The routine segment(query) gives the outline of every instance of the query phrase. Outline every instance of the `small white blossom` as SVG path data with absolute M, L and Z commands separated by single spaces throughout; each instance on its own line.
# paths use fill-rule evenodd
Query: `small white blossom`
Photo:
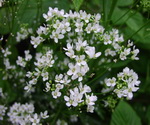
M 43 119 L 45 119 L 49 117 L 47 109 L 44 113 L 41 112 L 40 114 Z
M 41 75 L 43 77 L 43 81 L 49 80 L 47 79 L 49 78 L 48 75 L 49 75 L 48 72 L 42 72 Z
M 90 106 L 95 105 L 95 101 L 97 101 L 97 96 L 93 96 L 93 94 L 90 96 L 86 94 L 85 93 L 86 97 L 86 104 L 88 105 L 92 105 Z
M 52 91 L 52 94 L 53 98 L 57 98 L 61 96 L 61 92 L 59 92 L 59 89 L 54 90 L 56 91 Z
M 44 41 L 44 39 L 42 37 L 38 36 L 37 37 L 31 36 L 31 44 L 32 44 L 34 48 L 38 48 L 37 47 L 40 43 Z
M 33 125 L 38 125 L 40 121 L 40 117 L 39 119 L 37 113 L 36 115 L 35 113 L 33 118 L 30 118 L 30 120 L 32 124 Z
M 16 61 L 17 65 L 22 66 L 20 67 L 25 67 L 26 63 L 22 57 L 18 56 L 18 60 Z
M 112 87 L 116 85 L 116 78 L 114 77 L 112 78 L 106 79 L 105 82 L 108 87 L 112 86 L 110 87 Z
M 4 49 L 6 50 L 2 49 L 2 53 L 4 54 L 4 57 L 8 57 L 7 56 L 12 54 L 9 50 L 9 48 Z
M 95 47 L 88 47 L 90 46 L 86 47 L 86 52 L 85 50 L 86 54 L 90 57 L 88 58 L 98 58 L 101 54 L 101 52 L 95 53 Z

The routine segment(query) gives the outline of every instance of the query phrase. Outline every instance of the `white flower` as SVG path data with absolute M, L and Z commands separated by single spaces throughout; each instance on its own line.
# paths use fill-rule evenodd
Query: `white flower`
M 2 53 L 4 54 L 4 57 L 8 57 L 6 56 L 13 54 L 8 50 L 9 48 L 4 49 L 6 50 L 2 49 Z
M 81 66 L 82 65 L 86 65 L 86 61 L 83 59 L 85 59 L 85 55 L 79 55 L 81 56 L 77 56 L 75 59 L 77 63 L 77 65 Z
M 65 104 L 69 107 L 73 104 L 73 100 L 67 96 L 64 96 L 64 100 L 68 103 Z M 76 103 L 75 105 L 77 105 Z
M 119 81 L 118 83 L 120 87 L 121 88 L 116 88 L 114 91 L 117 95 L 119 98 L 124 97 L 126 97 L 128 99 L 132 99 L 133 97 L 133 92 L 136 92 L 139 88 L 140 81 L 138 81 L 138 77 L 136 73 L 132 70 L 131 70 L 127 67 L 123 69 L 123 72 L 118 73 L 118 74 L 117 76 L 119 80 L 123 80 L 121 82 L 125 84 L 121 84 Z
M 28 36 L 28 35 L 33 33 L 33 30 L 31 28 L 27 28 L 27 26 L 22 26 L 19 32 L 17 32 L 16 41 L 19 42 L 22 40 L 26 39 Z
M 55 99 L 61 96 L 61 92 L 59 92 L 59 89 L 54 90 L 56 91 L 52 91 L 52 95 L 54 99 L 55 97 Z
M 40 121 L 40 117 L 39 119 L 37 113 L 36 115 L 35 113 L 33 118 L 30 118 L 30 120 L 32 123 L 32 125 L 38 125 Z
M 41 112 L 40 114 L 43 119 L 45 119 L 49 117 L 47 109 L 44 113 Z
M 93 113 L 94 111 L 94 106 L 90 105 L 88 105 L 87 108 L 87 112 L 89 112 Z
M 116 78 L 114 76 L 113 78 L 105 79 L 105 82 L 108 87 L 112 87 L 116 85 Z
M 32 72 L 28 71 L 26 75 L 26 77 L 31 78 L 32 74 Z
M 48 67 L 52 67 L 54 63 L 53 56 L 52 55 L 52 51 L 48 50 L 50 51 L 45 52 L 47 53 L 41 57 L 36 61 L 38 62 L 34 62 L 35 65 L 40 68 Z
M 93 28 L 91 23 L 89 23 L 86 28 L 85 31 L 89 34 L 92 32 Z
M 95 21 L 98 22 L 99 22 L 100 18 L 101 20 L 101 15 L 100 14 L 96 14 L 95 17 Z
M 44 41 L 44 39 L 42 37 L 38 36 L 37 37 L 31 36 L 31 44 L 35 46 L 32 47 L 36 48 L 40 43 Z
M 51 87 L 50 88 L 50 83 L 48 82 L 46 82 L 46 86 L 45 91 L 48 92 L 49 91 Z
M 54 39 L 54 42 L 57 43 L 58 43 L 58 39 L 63 39 L 64 37 L 63 33 L 62 35 L 60 29 L 56 29 L 58 30 L 52 32 L 52 35 L 50 35 L 50 38 Z
M 8 108 L 2 105 L 0 105 L 0 121 L 3 120 L 3 116 L 5 116 L 5 113 L 7 109 Z
M 111 38 L 111 36 L 107 34 L 104 34 L 104 43 L 105 45 L 113 43 L 112 42 L 110 36 Z
M 76 68 L 77 67 L 72 64 L 73 63 L 69 63 L 68 66 L 69 66 L 69 70 L 68 70 L 67 74 L 70 76 L 77 73 Z
M 112 57 L 116 55 L 116 52 L 110 49 L 106 49 L 105 52 L 105 56 L 109 56 L 108 55 L 112 56 Z
M 13 65 L 12 67 L 10 64 L 9 58 L 4 58 L 4 64 L 6 69 L 13 69 Z M 22 63 L 22 60 L 18 60 L 18 63 L 16 64 L 20 65 L 20 63 L 22 67 L 23 66 L 25 65 L 23 61 Z
M 29 55 L 29 50 L 27 50 L 23 53 L 25 53 L 25 59 L 26 61 L 30 61 L 32 59 L 32 55 L 30 53 Z
M 88 14 L 84 11 L 80 10 L 80 18 L 82 19 L 87 23 L 88 23 L 91 16 L 91 14 Z
M 81 20 L 77 20 L 77 22 L 75 24 L 76 27 L 75 32 L 82 32 L 84 30 L 82 28 L 84 24 L 82 24 L 84 23 L 79 21 Z
M 82 94 L 88 93 L 91 92 L 91 88 L 89 86 L 85 85 L 83 86 L 81 82 L 79 85 L 79 89 Z
M 62 48 L 66 51 L 68 52 L 64 53 L 69 57 L 71 58 L 75 58 L 76 56 L 74 54 L 73 45 L 72 45 L 69 43 L 67 43 L 67 48 Z
M 61 30 L 62 34 L 66 34 L 64 33 L 69 32 L 71 31 L 70 23 L 68 22 L 63 22 L 62 31 Z
M 26 63 L 22 57 L 18 56 L 18 60 L 16 61 L 17 65 L 22 66 L 20 67 L 25 67 Z
M 37 34 L 40 35 L 44 34 L 47 35 L 48 31 L 46 27 L 40 26 L 37 30 Z
M 95 53 L 95 47 L 88 47 L 90 46 L 86 47 L 86 52 L 85 50 L 86 54 L 90 57 L 88 58 L 98 58 L 101 54 L 101 52 Z
M 56 75 L 55 78 L 55 82 L 60 83 L 62 83 L 63 75 L 64 74 L 58 74 L 60 75 Z
M 37 83 L 37 78 L 33 78 L 33 79 L 29 81 L 29 84 L 34 85 Z
M 48 74 L 49 76 L 48 72 L 42 72 L 41 75 L 43 77 L 43 81 L 49 80 L 48 79 Z
M 90 106 L 95 105 L 95 101 L 97 101 L 97 96 L 93 96 L 93 94 L 90 96 L 86 94 L 85 93 L 86 99 L 86 104 L 88 105 L 92 105 Z
M 79 51 L 82 49 L 80 48 L 84 48 L 88 45 L 86 40 L 84 41 L 83 41 L 79 38 L 78 37 L 78 42 L 76 42 L 76 50 Z
M 139 58 L 137 56 L 138 52 L 139 54 L 139 49 L 135 49 L 134 47 L 132 52 L 130 52 L 134 55 L 131 56 L 131 59 L 135 60 L 139 60 Z
M 69 107 L 72 106 L 76 107 L 78 104 L 79 103 L 83 102 L 82 97 L 83 99 L 83 94 L 78 91 L 80 90 L 76 87 L 72 90 L 70 90 L 70 97 L 66 96 L 64 96 L 64 100 L 66 101 L 66 105 Z
M 104 28 L 98 24 L 93 24 L 92 31 L 93 29 L 94 33 L 100 33 L 98 32 L 103 33 L 104 32 Z
M 126 49 L 126 47 L 122 53 L 121 51 L 120 58 L 122 60 L 128 59 L 127 58 L 127 57 L 130 53 L 131 49 L 130 48 Z
M 56 84 L 56 89 L 59 90 L 64 88 L 64 85 L 60 84 Z
M 30 117 L 32 116 L 34 111 L 34 107 L 33 104 L 31 104 L 25 103 L 27 104 L 14 103 L 10 108 L 8 113 L 7 114 L 9 118 L 9 121 L 13 123 L 12 124 L 20 125 L 24 125 L 31 124 L 31 120 L 33 124 L 34 123 L 33 125 L 35 125 L 39 123 L 39 119 L 37 117 L 39 116 L 34 115 L 34 118 Z
M 62 83 L 66 84 L 70 83 L 70 81 L 72 80 L 68 79 L 68 75 L 63 76 L 65 77 L 59 82 Z
M 31 84 L 27 84 L 24 88 L 24 91 L 25 89 L 28 93 L 32 88 L 32 85 Z

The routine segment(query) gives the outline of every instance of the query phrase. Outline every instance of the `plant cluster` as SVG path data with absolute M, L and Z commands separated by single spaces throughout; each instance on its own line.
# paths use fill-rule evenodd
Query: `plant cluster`
M 3 120 L 6 110 L 9 120 L 12 124 L 21 124 L 23 125 L 32 123 L 34 125 L 42 123 L 44 119 L 49 117 L 48 115 L 49 107 L 47 107 L 45 112 L 35 113 L 33 104 L 38 102 L 33 98 L 35 94 L 44 92 L 46 97 L 46 103 L 51 103 L 50 109 L 55 109 L 57 104 L 60 105 L 66 105 L 67 109 L 72 111 L 76 111 L 75 115 L 82 111 L 86 111 L 92 113 L 94 112 L 96 104 L 100 102 L 105 102 L 105 106 L 114 107 L 112 103 L 116 104 L 119 99 L 122 98 L 133 99 L 133 92 L 136 92 L 139 88 L 140 81 L 138 79 L 138 75 L 131 69 L 127 67 L 123 69 L 123 71 L 117 74 L 117 77 L 107 78 L 104 79 L 104 73 L 112 71 L 111 65 L 121 61 L 132 60 L 138 60 L 137 54 L 140 52 L 131 41 L 126 42 L 117 29 L 113 29 L 108 31 L 101 25 L 101 14 L 89 14 L 81 10 L 77 13 L 70 10 L 67 14 L 64 10 L 58 10 L 58 8 L 54 8 L 49 7 L 47 14 L 42 14 L 46 22 L 38 28 L 35 34 L 30 27 L 22 26 L 20 31 L 16 35 L 16 41 L 19 42 L 31 35 L 30 48 L 24 51 L 24 56 L 17 55 L 16 64 L 12 64 L 9 58 L 14 53 L 10 51 L 11 47 L 1 48 L 1 55 L 4 67 L 3 70 L 3 80 L 9 80 L 14 79 L 24 86 L 22 86 L 23 93 L 22 98 L 28 98 L 29 102 L 22 103 L 16 101 L 12 106 L 8 107 L 4 104 L 0 106 L 0 120 Z M 8 95 L 5 96 L 0 88 L 0 96 L 5 100 Z M 72 115 L 72 121 L 77 121 L 76 116 Z M 14 85 L 17 89 L 18 82 Z M 94 84 L 98 88 L 93 88 Z M 61 121 L 57 120 L 58 124 Z M 105 97 L 107 98 L 101 98 L 101 96 Z

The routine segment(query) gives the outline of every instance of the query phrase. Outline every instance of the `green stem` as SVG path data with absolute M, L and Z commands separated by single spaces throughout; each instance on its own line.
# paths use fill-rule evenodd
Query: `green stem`
M 111 6 L 111 8 L 109 12 L 108 19 L 108 23 L 107 23 L 108 25 L 111 19 L 111 17 L 115 8 L 118 1 L 119 0 L 113 0 Z

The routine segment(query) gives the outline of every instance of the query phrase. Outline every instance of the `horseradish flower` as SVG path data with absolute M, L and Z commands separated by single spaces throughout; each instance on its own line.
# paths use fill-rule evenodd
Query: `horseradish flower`
M 47 109 L 44 113 L 41 112 L 40 114 L 43 119 L 47 119 L 49 117 Z
M 44 41 L 44 39 L 42 37 L 38 36 L 37 37 L 31 36 L 31 44 L 32 44 L 34 48 L 38 48 L 37 47 L 40 43 Z
M 37 114 L 38 113 L 34 114 L 34 117 L 32 118 L 30 118 L 30 120 L 32 124 L 32 125 L 36 125 L 39 124 L 40 120 L 40 119 Z
M 85 50 L 86 54 L 90 57 L 88 58 L 98 58 L 101 54 L 101 52 L 95 53 L 95 47 L 88 47 L 90 46 L 86 47 L 86 52 Z
M 112 87 L 116 85 L 116 78 L 114 77 L 112 78 L 106 79 L 105 82 L 108 87 Z

